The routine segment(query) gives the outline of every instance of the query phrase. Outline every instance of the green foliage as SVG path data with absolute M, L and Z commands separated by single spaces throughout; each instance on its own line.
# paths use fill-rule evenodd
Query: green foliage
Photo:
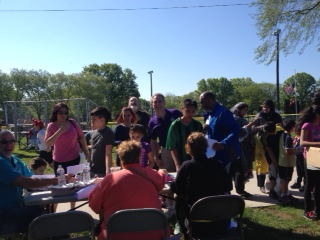
M 287 94 L 285 92 L 285 88 L 293 84 L 295 84 L 296 88 L 296 96 L 301 110 L 310 105 L 313 94 L 316 89 L 316 80 L 310 75 L 306 73 L 296 73 L 296 74 L 288 78 L 283 84 L 283 89 L 282 93 L 283 99 L 286 99 L 290 101 L 291 99 L 295 97 L 295 93 Z
M 256 27 L 260 38 L 265 42 L 255 50 L 257 62 L 265 62 L 269 64 L 276 59 L 276 38 L 273 33 L 279 29 L 281 29 L 280 42 L 280 51 L 284 53 L 285 56 L 295 51 L 298 46 L 300 47 L 299 53 L 301 54 L 307 46 L 315 40 L 317 41 L 318 51 L 320 51 L 320 35 L 319 37 L 320 29 L 320 2 L 317 0 L 296 1 L 288 0 L 277 1 L 273 0 L 258 0 L 253 1 L 252 5 L 256 10 L 253 16 L 256 22 Z
M 135 81 L 136 77 L 130 69 L 121 70 L 123 69 L 118 64 L 114 64 L 108 63 L 110 64 L 101 64 L 100 66 L 96 64 L 91 64 L 83 68 L 83 73 L 91 73 L 97 76 L 103 77 L 107 88 L 104 89 L 104 94 L 99 97 L 104 97 L 106 105 L 111 112 L 112 116 L 116 116 L 121 110 L 123 106 L 127 106 L 127 102 L 130 96 L 140 97 L 140 94 L 138 90 L 138 86 Z

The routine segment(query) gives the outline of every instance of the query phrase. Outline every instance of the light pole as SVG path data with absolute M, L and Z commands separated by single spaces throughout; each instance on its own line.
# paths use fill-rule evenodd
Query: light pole
M 279 36 L 281 32 L 281 29 L 276 29 L 278 30 L 274 32 L 273 35 L 276 36 L 276 52 L 277 56 L 276 63 L 276 84 L 277 100 L 277 106 L 278 110 L 280 110 L 279 87 Z
M 152 75 L 153 71 L 149 71 L 148 73 L 150 76 L 150 82 L 151 94 L 151 98 L 153 94 L 152 79 Z M 150 102 L 151 108 L 151 118 L 153 115 L 153 111 L 152 102 Z

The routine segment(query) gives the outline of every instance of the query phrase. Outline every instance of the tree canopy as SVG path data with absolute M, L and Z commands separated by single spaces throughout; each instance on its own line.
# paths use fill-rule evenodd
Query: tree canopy
M 257 62 L 265 62 L 268 64 L 276 59 L 276 38 L 273 34 L 279 29 L 281 29 L 280 40 L 280 51 L 287 55 L 293 53 L 298 46 L 300 55 L 308 45 L 317 40 L 318 51 L 320 51 L 320 0 L 256 0 L 250 5 L 256 8 L 256 13 L 252 16 L 256 21 L 256 26 L 258 34 L 263 42 L 264 43 L 255 49 Z

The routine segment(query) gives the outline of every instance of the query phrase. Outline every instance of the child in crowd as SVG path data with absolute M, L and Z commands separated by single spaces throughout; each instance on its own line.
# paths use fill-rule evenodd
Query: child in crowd
M 36 158 L 33 158 L 31 163 L 30 165 L 30 169 L 33 173 L 35 175 L 43 175 L 45 171 L 47 166 L 47 162 L 43 159 L 39 157 L 34 157 Z
M 291 181 L 295 164 L 295 156 L 297 152 L 298 152 L 300 148 L 294 148 L 293 144 L 293 140 L 291 134 L 294 129 L 295 125 L 295 121 L 291 119 L 286 119 L 282 122 L 282 126 L 285 132 L 280 136 L 279 143 L 279 161 L 278 165 L 279 165 L 280 188 L 280 193 L 279 202 L 286 203 L 290 203 L 298 200 L 292 196 L 289 192 L 288 187 L 290 181 Z
M 303 152 L 301 151 L 296 153 L 296 166 L 297 178 L 294 184 L 293 183 L 290 187 L 294 189 L 299 189 L 300 192 L 304 192 L 305 185 L 306 183 L 305 170 L 304 163 L 304 159 Z M 298 135 L 296 136 L 295 136 L 293 141 L 294 147 L 295 148 L 301 147 L 300 146 L 300 136 Z M 303 186 L 302 184 L 303 181 Z
M 100 106 L 92 110 L 90 114 L 91 116 L 91 125 L 92 129 L 96 129 L 92 132 L 91 139 L 91 177 L 97 176 L 98 177 L 102 177 L 106 176 L 106 174 L 110 173 L 110 167 L 112 167 L 112 150 L 114 139 L 114 134 L 112 130 L 107 126 L 108 121 L 111 115 L 108 109 Z
M 37 132 L 37 143 L 39 150 L 39 157 L 44 159 L 49 165 L 52 169 L 53 167 L 52 148 L 47 146 L 45 142 L 45 136 L 44 123 L 40 120 L 34 120 L 34 128 Z
M 155 163 L 153 157 L 150 144 L 142 141 L 144 129 L 144 126 L 140 124 L 134 124 L 132 125 L 131 125 L 129 133 L 131 140 L 133 140 L 141 143 L 141 148 L 140 165 L 144 168 L 148 166 L 152 168 L 154 167 Z
M 36 151 L 38 149 L 37 138 L 37 132 L 35 128 L 34 127 L 34 121 L 35 121 L 33 118 L 33 126 L 28 132 L 29 145 L 28 145 L 27 149 L 31 149 L 31 148 L 33 145 Z

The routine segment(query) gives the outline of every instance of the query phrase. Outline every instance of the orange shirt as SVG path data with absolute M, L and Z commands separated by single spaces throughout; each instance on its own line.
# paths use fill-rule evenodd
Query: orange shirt
M 104 219 L 101 225 L 102 230 L 98 238 L 99 240 L 106 239 L 106 223 L 110 215 L 119 210 L 127 209 L 146 208 L 154 208 L 161 209 L 158 192 L 163 189 L 165 182 L 165 178 L 163 174 L 150 168 L 151 167 L 142 168 L 139 163 L 127 165 L 148 176 L 156 185 L 158 189 L 148 180 L 137 174 L 126 169 L 108 174 L 104 178 L 92 192 L 89 197 L 89 205 L 95 213 L 103 212 Z

